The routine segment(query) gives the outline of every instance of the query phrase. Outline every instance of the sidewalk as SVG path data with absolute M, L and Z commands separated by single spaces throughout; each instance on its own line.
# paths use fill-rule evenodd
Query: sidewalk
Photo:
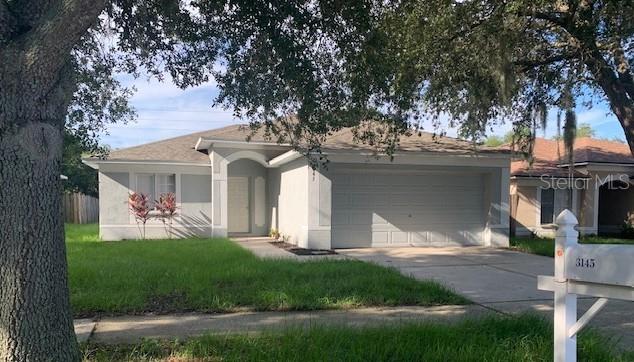
M 393 323 L 432 321 L 433 322 L 453 322 L 465 317 L 476 318 L 496 313 L 479 305 L 459 305 L 455 306 L 375 308 L 302 312 L 249 312 L 222 314 L 200 314 L 196 313 L 154 316 L 132 316 L 108 317 L 95 321 L 84 319 L 75 321 L 75 328 L 79 342 L 89 341 L 102 344 L 129 344 L 138 342 L 143 338 L 181 339 L 205 334 L 252 333 L 289 327 L 304 328 L 314 325 L 360 326 Z

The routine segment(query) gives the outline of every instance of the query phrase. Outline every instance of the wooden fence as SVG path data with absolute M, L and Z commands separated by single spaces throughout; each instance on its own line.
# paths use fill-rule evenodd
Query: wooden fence
M 76 223 L 81 224 L 94 223 L 98 222 L 99 212 L 99 203 L 97 198 L 79 193 L 64 193 L 63 198 L 64 219 L 66 223 Z

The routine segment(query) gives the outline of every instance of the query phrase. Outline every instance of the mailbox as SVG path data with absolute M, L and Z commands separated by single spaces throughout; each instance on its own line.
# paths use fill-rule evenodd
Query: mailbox
M 567 246 L 565 250 L 565 274 L 566 279 L 595 283 L 634 287 L 634 247 L 623 245 L 583 245 L 578 244 Z
M 557 218 L 557 229 L 555 242 L 554 277 L 544 276 L 538 276 L 538 289 L 554 291 L 554 361 L 559 362 L 574 362 L 577 358 L 577 346 L 576 335 L 606 304 L 609 298 L 634 301 L 634 246 L 629 245 L 578 245 L 577 219 L 570 210 L 563 210 Z M 584 314 L 581 318 L 577 319 L 577 294 L 600 297 Z

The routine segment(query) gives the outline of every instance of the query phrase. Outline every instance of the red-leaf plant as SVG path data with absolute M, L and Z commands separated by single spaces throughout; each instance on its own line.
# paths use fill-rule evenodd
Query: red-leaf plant
M 159 214 L 158 217 L 160 218 L 164 225 L 169 238 L 171 239 L 172 235 L 172 225 L 173 219 L 177 211 L 176 195 L 172 192 L 160 194 L 159 200 L 155 201 L 155 207 Z
M 133 192 L 129 196 L 128 201 L 129 209 L 132 215 L 134 216 L 140 231 L 142 239 L 145 239 L 146 235 L 146 229 L 145 227 L 147 222 L 151 217 L 150 213 L 153 208 L 146 194 Z

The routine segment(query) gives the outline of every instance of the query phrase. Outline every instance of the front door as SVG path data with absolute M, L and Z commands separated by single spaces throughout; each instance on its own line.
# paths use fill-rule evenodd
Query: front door
M 228 232 L 233 233 L 249 233 L 249 181 L 248 177 L 228 177 Z

